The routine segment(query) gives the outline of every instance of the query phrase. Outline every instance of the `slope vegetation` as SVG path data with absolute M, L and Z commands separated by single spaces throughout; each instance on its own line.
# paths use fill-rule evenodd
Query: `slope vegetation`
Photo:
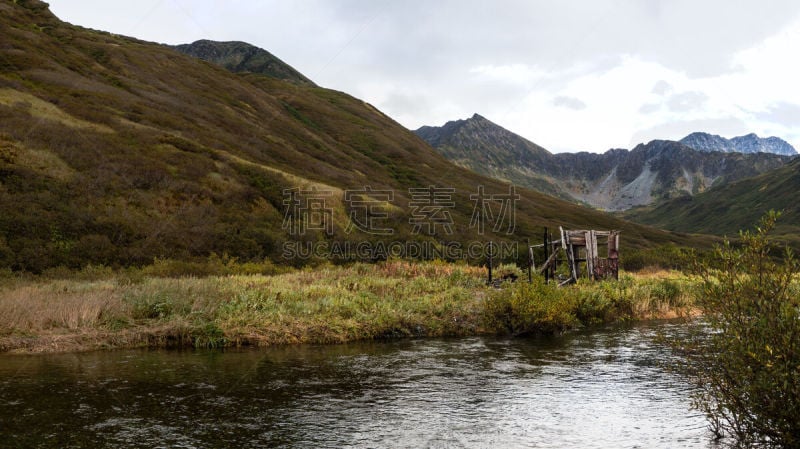
M 740 229 L 752 226 L 763 214 L 772 209 L 782 211 L 783 215 L 776 226 L 775 233 L 796 247 L 800 247 L 800 204 L 797 200 L 797 193 L 800 189 L 800 159 L 796 159 L 785 166 L 759 176 L 745 179 L 712 189 L 693 197 L 685 196 L 668 201 L 653 208 L 633 209 L 624 214 L 630 219 L 676 231 L 735 236 Z
M 40 1 L 0 2 L 3 41 L 0 45 L 0 267 L 38 271 L 61 265 L 76 267 L 88 264 L 132 265 L 151 263 L 154 258 L 190 259 L 225 253 L 243 260 L 271 259 L 278 262 L 304 263 L 295 259 L 286 261 L 281 246 L 290 239 L 326 243 L 369 240 L 467 241 L 494 239 L 518 240 L 540 235 L 543 225 L 623 229 L 627 247 L 642 247 L 683 240 L 671 234 L 634 224 L 529 190 L 520 190 L 516 209 L 516 235 L 477 235 L 470 225 L 474 204 L 470 197 L 482 186 L 487 194 L 508 192 L 508 186 L 450 163 L 419 138 L 370 105 L 344 93 L 252 73 L 237 74 L 163 46 L 61 23 Z M 430 186 L 454 188 L 442 202 L 452 221 L 452 233 L 429 236 L 415 234 L 409 217 L 421 207 L 408 189 Z M 299 236 L 285 225 L 290 217 L 286 188 L 328 192 L 324 230 L 311 229 Z M 394 192 L 377 213 L 383 227 L 396 231 L 390 237 L 348 228 L 354 203 L 345 201 L 344 190 L 367 188 Z

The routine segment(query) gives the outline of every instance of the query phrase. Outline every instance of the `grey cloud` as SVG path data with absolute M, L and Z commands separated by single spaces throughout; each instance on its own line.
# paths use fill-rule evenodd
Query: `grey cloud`
M 669 109 L 674 112 L 685 112 L 700 108 L 708 99 L 708 96 L 701 92 L 692 91 L 690 92 L 684 92 L 670 96 L 666 103 Z
M 672 91 L 672 87 L 669 83 L 664 80 L 659 80 L 653 87 L 651 93 L 662 96 Z
M 646 103 L 639 108 L 638 112 L 644 114 L 649 114 L 659 111 L 665 105 L 670 112 L 685 112 L 701 108 L 708 100 L 708 96 L 701 92 L 691 91 L 669 95 L 664 102 Z M 663 96 L 672 90 L 671 86 L 667 83 L 663 81 L 659 81 L 654 88 L 652 92 Z
M 363 55 L 402 70 L 409 68 L 406 64 L 412 60 L 414 70 L 430 71 L 445 61 L 466 66 L 520 63 L 542 66 L 549 70 L 569 67 L 577 61 L 591 61 L 611 55 L 628 54 L 684 71 L 690 76 L 707 76 L 729 71 L 732 54 L 767 37 L 800 14 L 800 3 L 789 0 L 780 0 L 767 7 L 756 1 L 737 2 L 735 6 L 724 0 L 697 1 L 682 0 L 612 3 L 604 1 L 563 2 L 510 0 L 494 2 L 454 1 L 367 2 L 353 1 L 315 3 L 319 11 L 308 11 L 312 16 L 335 17 L 331 24 L 359 29 L 365 21 L 374 20 L 358 39 L 358 45 L 372 49 Z
M 553 99 L 553 105 L 559 107 L 564 107 L 570 109 L 576 110 L 580 110 L 585 109 L 587 105 L 579 99 L 574 97 L 564 96 L 558 96 Z
M 800 105 L 783 102 L 771 106 L 768 111 L 756 114 L 756 118 L 763 120 L 777 123 L 783 125 L 792 126 L 796 126 L 800 125 Z
M 423 116 L 425 112 L 431 110 L 433 106 L 427 97 L 406 92 L 394 92 L 389 95 L 383 103 L 383 106 L 392 110 L 397 110 L 404 111 L 404 114 L 411 117 L 418 116 Z
M 643 105 L 639 108 L 639 112 L 645 114 L 649 114 L 657 111 L 661 109 L 661 105 L 656 103 L 647 103 Z

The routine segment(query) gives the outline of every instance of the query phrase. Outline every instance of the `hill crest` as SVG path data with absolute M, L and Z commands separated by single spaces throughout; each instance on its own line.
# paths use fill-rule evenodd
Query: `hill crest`
M 241 41 L 234 41 L 222 42 L 202 39 L 189 44 L 171 46 L 177 51 L 221 66 L 235 73 L 250 72 L 264 75 L 301 85 L 316 86 L 313 82 L 298 71 L 266 50 Z

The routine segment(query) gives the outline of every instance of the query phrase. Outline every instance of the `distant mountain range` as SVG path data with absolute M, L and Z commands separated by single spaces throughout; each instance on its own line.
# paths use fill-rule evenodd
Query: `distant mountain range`
M 632 150 L 612 149 L 603 154 L 587 153 L 552 153 L 475 113 L 470 119 L 449 122 L 440 127 L 424 126 L 414 131 L 444 156 L 457 164 L 482 174 L 532 188 L 546 193 L 601 209 L 615 211 L 646 205 L 687 194 L 694 195 L 712 186 L 760 174 L 784 165 L 792 157 L 758 152 L 753 154 L 697 151 L 680 142 L 658 140 L 639 145 Z
M 652 207 L 631 209 L 624 214 L 626 218 L 665 229 L 683 232 L 715 234 L 735 237 L 740 229 L 752 227 L 764 213 L 771 209 L 783 212 L 774 233 L 800 249 L 800 204 L 797 200 L 797 194 L 800 190 L 800 158 L 796 158 L 784 166 L 760 175 L 715 187 L 694 196 L 685 195 L 663 202 Z
M 183 44 L 171 47 L 179 52 L 219 65 L 233 72 L 240 73 L 247 72 L 260 74 L 302 85 L 315 86 L 313 82 L 298 71 L 269 52 L 265 50 L 247 43 L 238 41 L 226 42 L 221 42 L 209 40 L 199 40 L 189 44 Z
M 760 138 L 754 133 L 728 139 L 715 135 L 703 132 L 695 132 L 681 139 L 680 143 L 699 151 L 710 152 L 714 151 L 748 153 L 770 153 L 793 156 L 797 154 L 795 148 L 787 142 L 777 137 Z

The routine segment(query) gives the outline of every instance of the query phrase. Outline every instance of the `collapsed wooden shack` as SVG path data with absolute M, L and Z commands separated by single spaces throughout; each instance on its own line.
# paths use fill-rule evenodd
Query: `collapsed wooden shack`
M 620 231 L 616 230 L 605 231 L 591 230 L 566 230 L 559 226 L 560 239 L 552 240 L 549 231 L 545 229 L 542 245 L 529 245 L 529 266 L 533 270 L 544 274 L 546 280 L 559 279 L 559 285 L 566 285 L 575 282 L 583 275 L 592 280 L 598 280 L 611 278 L 618 279 L 619 257 L 619 239 Z M 538 247 L 544 247 L 544 263 L 537 269 L 534 262 L 533 249 Z M 569 275 L 566 279 L 559 278 L 557 271 L 559 264 L 564 262 L 568 265 Z

